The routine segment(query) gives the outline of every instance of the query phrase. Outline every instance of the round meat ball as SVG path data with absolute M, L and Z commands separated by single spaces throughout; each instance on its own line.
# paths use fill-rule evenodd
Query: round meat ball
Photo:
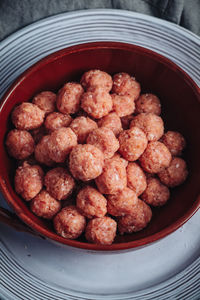
M 163 169 L 169 166 L 170 163 L 172 158 L 170 151 L 168 149 L 163 143 L 157 141 L 155 142 L 150 142 L 147 147 L 143 154 L 142 154 L 140 158 L 140 162 L 142 167 L 146 172 L 153 173 L 157 173 L 161 171 Z
M 99 70 L 91 70 L 86 72 L 82 75 L 81 82 L 82 85 L 86 90 L 92 87 L 102 88 L 104 90 L 108 92 L 111 90 L 113 82 L 112 81 L 112 77 L 107 73 L 103 71 Z
M 120 234 L 137 232 L 143 229 L 147 226 L 150 221 L 152 217 L 152 213 L 151 209 L 146 203 L 139 199 L 138 200 L 137 205 L 135 205 L 133 210 L 132 210 L 131 214 L 128 214 L 118 219 L 118 229 L 120 233 Z
M 85 217 L 82 215 L 80 213 L 75 206 L 71 205 L 64 208 L 55 216 L 53 221 L 55 230 L 56 230 L 57 234 L 65 238 L 70 239 L 75 239 L 79 237 L 85 229 L 86 223 Z
M 132 128 L 121 132 L 118 139 L 119 139 L 119 145 L 120 143 L 119 151 L 124 158 L 129 161 L 134 161 L 138 159 L 142 154 L 146 148 L 148 142 L 145 134 L 140 128 L 136 127 L 132 127 Z
M 112 99 L 113 103 L 113 109 L 119 117 L 123 117 L 129 115 L 133 113 L 135 109 L 135 104 L 134 99 L 130 96 L 132 95 L 125 95 L 111 94 Z
M 86 239 L 90 242 L 93 243 L 103 245 L 110 245 L 112 244 L 114 240 L 116 235 L 117 225 L 116 221 L 115 221 L 109 217 L 105 217 L 107 216 L 100 218 L 95 218 L 89 221 L 86 227 L 85 234 Z
M 179 156 L 181 155 L 184 148 L 185 148 L 186 144 L 184 137 L 178 132 L 172 131 L 168 131 L 162 136 L 161 140 L 166 146 L 169 150 L 173 156 Z
M 114 194 L 119 191 L 124 189 L 125 188 L 127 184 L 126 167 L 123 161 L 119 159 L 115 159 L 111 158 L 111 159 L 106 160 L 105 164 L 103 168 L 103 171 L 101 175 L 95 179 L 95 182 L 97 186 L 99 191 L 103 194 Z
M 88 181 L 97 177 L 102 173 L 102 171 L 104 163 L 104 156 L 102 152 L 96 147 L 92 145 L 86 144 L 82 145 L 80 144 L 76 146 L 72 149 L 72 150 L 69 157 L 69 165 L 70 171 L 75 178 L 84 181 Z
M 70 124 L 72 120 L 71 116 L 68 114 L 63 114 L 58 112 L 54 112 L 50 114 L 46 117 L 46 119 L 44 123 L 45 128 L 50 132 L 51 132 L 62 127 L 68 127 Z
M 33 99 L 32 103 L 35 104 L 42 110 L 47 114 L 54 112 L 56 107 L 56 94 L 50 91 L 44 91 L 36 95 Z
M 161 113 L 161 106 L 159 98 L 155 95 L 153 94 L 148 93 L 140 95 L 140 96 L 135 103 L 135 113 L 139 114 L 142 113 L 151 113 L 156 115 L 160 115 Z
M 132 162 L 128 164 L 127 169 L 127 186 L 134 191 L 135 191 L 138 196 L 143 193 L 147 186 L 146 177 L 143 171 L 139 165 L 136 163 Z
M 119 155 L 121 154 L 115 153 L 113 157 L 109 159 L 108 160 L 109 161 L 116 161 L 114 160 L 120 161 L 126 168 L 128 164 L 128 163 L 127 159 L 126 161 L 122 156 Z M 107 163 L 107 160 L 106 161 L 105 159 L 105 163 Z
M 119 143 L 113 132 L 113 131 L 108 128 L 104 127 L 102 127 L 94 130 L 88 135 L 87 140 L 87 144 L 90 144 L 95 146 L 99 149 L 101 150 L 104 155 L 105 159 L 111 158 L 114 154 L 119 148 Z
M 82 116 L 75 118 L 72 122 L 70 126 L 70 127 L 77 136 L 78 140 L 79 143 L 83 143 L 85 142 L 88 135 L 91 132 L 97 128 L 98 128 L 97 123 L 91 119 L 87 117 Z
M 40 163 L 49 166 L 51 166 L 55 163 L 54 162 L 49 156 L 49 145 L 50 135 L 47 135 L 43 137 L 36 146 L 35 149 L 34 156 L 35 154 L 35 159 Z
M 65 169 L 61 167 L 56 167 L 58 168 L 54 168 L 47 172 L 44 178 L 44 184 L 46 187 L 47 192 L 53 197 L 58 200 L 63 200 L 67 199 L 70 194 L 71 194 L 74 188 L 75 184 L 74 180 Z
M 99 119 L 107 115 L 112 109 L 113 104 L 112 99 L 109 93 L 106 91 L 102 89 L 95 89 L 93 88 L 83 94 L 81 101 L 81 106 L 84 111 L 88 113 L 88 115 L 94 118 Z
M 36 145 L 37 144 L 38 144 L 45 135 L 47 135 L 47 133 L 46 128 L 42 125 L 41 127 L 31 130 L 31 134 Z
M 118 73 L 114 75 L 113 79 L 113 83 L 112 92 L 117 94 L 120 95 L 127 95 L 127 94 L 131 95 L 133 101 L 137 99 L 139 97 L 141 90 L 140 84 L 135 80 L 135 78 L 130 76 L 129 74 L 122 72 L 123 73 Z
M 134 115 L 132 114 L 130 115 L 128 115 L 124 117 L 121 117 L 122 128 L 125 130 L 129 129 L 130 128 L 130 124 L 134 117 Z
M 58 163 L 61 163 L 65 161 L 68 154 L 69 154 L 73 147 L 77 146 L 77 137 L 75 133 L 68 127 L 69 128 L 62 127 L 52 132 L 49 139 L 48 150 L 49 148 L 49 157 L 54 161 Z
M 72 82 L 68 82 L 60 89 L 58 93 L 56 102 L 57 106 L 57 108 L 61 113 L 66 114 L 72 114 L 76 113 L 79 109 L 80 101 L 82 95 L 84 91 L 82 87 L 79 83 Z
M 161 180 L 154 178 L 148 178 L 147 181 L 147 187 L 143 194 L 141 196 L 142 200 L 146 202 L 148 204 L 152 206 L 161 206 L 165 204 L 169 198 L 170 196 L 170 192 L 168 188 L 159 181 Z
M 37 128 L 39 128 L 42 124 L 44 120 L 45 112 L 42 110 L 36 105 L 31 103 L 25 102 L 15 107 L 15 108 L 12 113 L 12 121 L 16 128 L 18 129 L 25 130 L 29 130 Z
M 21 195 L 24 200 L 29 201 L 33 198 L 39 193 L 42 188 L 43 184 L 43 172 L 41 168 L 39 166 L 35 165 L 30 165 L 26 162 L 24 162 L 22 166 L 18 167 L 16 171 L 14 181 L 15 187 L 15 191 L 19 194 Z
M 31 155 L 34 151 L 34 141 L 30 133 L 24 130 L 20 130 L 14 129 L 9 132 L 6 139 L 6 143 L 7 149 L 10 155 L 15 158 L 18 159 L 24 159 Z
M 113 195 L 108 195 L 107 209 L 109 214 L 110 214 L 117 217 L 126 215 L 127 214 L 131 214 L 132 210 L 133 212 L 134 207 L 137 203 L 138 202 L 138 198 L 135 192 L 127 187 L 126 188 Z
M 135 126 L 143 130 L 147 137 L 148 141 L 155 141 L 160 139 L 164 132 L 164 124 L 162 118 L 154 114 L 148 113 L 141 113 L 134 117 L 134 118 L 131 122 L 130 127 L 135 127 Z
M 188 172 L 186 162 L 182 159 L 178 157 L 174 157 L 171 162 L 169 166 L 161 171 L 158 175 L 161 181 L 161 182 L 169 187 L 174 187 L 182 184 L 186 179 L 188 175 Z
M 76 199 L 76 205 L 79 210 L 82 214 L 88 218 L 99 217 L 104 217 L 107 212 L 107 201 L 105 197 L 100 193 L 96 189 L 89 186 L 87 186 L 82 189 L 79 192 Z
M 112 112 L 107 115 L 99 120 L 98 122 L 98 126 L 101 127 L 105 127 L 113 131 L 113 132 L 117 137 L 119 134 L 122 130 L 122 124 L 120 119 L 118 115 L 114 112 Z
M 61 203 L 52 197 L 51 196 L 49 193 L 44 190 L 43 190 L 33 199 L 32 199 L 30 207 L 33 213 L 40 217 L 47 219 L 51 219 L 60 211 L 61 207 Z

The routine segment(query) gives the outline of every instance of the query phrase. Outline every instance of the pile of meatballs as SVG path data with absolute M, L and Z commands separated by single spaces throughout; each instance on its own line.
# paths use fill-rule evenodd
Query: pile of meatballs
M 76 239 L 83 234 L 88 242 L 105 245 L 109 245 L 113 243 L 117 233 L 121 234 L 137 232 L 146 227 L 152 218 L 152 207 L 162 206 L 167 202 L 170 196 L 170 188 L 180 185 L 185 181 L 188 173 L 185 161 L 180 157 L 185 146 L 185 139 L 181 134 L 175 131 L 164 132 L 164 124 L 161 116 L 161 104 L 159 98 L 153 94 L 141 94 L 141 87 L 135 78 L 126 73 L 117 73 L 112 77 L 106 72 L 99 70 L 89 70 L 82 75 L 80 82 L 67 82 L 56 94 L 51 91 L 42 91 L 33 98 L 31 102 L 23 102 L 14 108 L 11 117 L 14 128 L 6 135 L 6 147 L 9 155 L 18 160 L 14 181 L 15 190 L 25 201 L 29 202 L 31 211 L 36 215 L 45 219 L 51 220 L 56 233 L 61 236 L 68 239 Z

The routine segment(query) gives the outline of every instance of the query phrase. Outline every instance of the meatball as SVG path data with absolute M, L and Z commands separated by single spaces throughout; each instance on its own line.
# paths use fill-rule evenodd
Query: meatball
M 86 239 L 90 242 L 92 243 L 104 245 L 111 245 L 116 235 L 117 225 L 116 221 L 115 221 L 109 217 L 105 217 L 107 216 L 100 218 L 95 218 L 89 221 L 86 227 L 85 234 Z
M 104 163 L 104 156 L 102 152 L 96 147 L 92 145 L 86 144 L 82 145 L 80 144 L 73 148 L 73 149 L 70 154 L 69 159 L 69 164 L 70 170 L 73 176 L 77 179 L 79 179 L 83 181 L 87 181 L 95 178 L 99 176 L 102 172 L 103 167 Z
M 148 141 L 155 141 L 160 139 L 164 132 L 164 124 L 162 118 L 154 114 L 148 113 L 141 113 L 134 117 L 134 118 L 131 122 L 130 127 L 137 127 L 144 131 L 147 137 Z
M 29 130 L 37 128 L 41 126 L 44 120 L 45 112 L 42 110 L 36 105 L 31 103 L 25 102 L 15 107 L 15 108 L 12 113 L 12 121 L 16 128 L 18 129 L 25 130 Z
M 186 144 L 184 137 L 178 132 L 172 131 L 168 131 L 162 136 L 161 140 L 166 146 L 169 150 L 173 156 L 179 156 L 181 155 L 184 148 L 185 148 Z
M 99 191 L 104 194 L 114 194 L 119 191 L 124 189 L 125 188 L 127 184 L 126 167 L 124 163 L 121 159 L 115 159 L 111 158 L 111 159 L 106 160 L 103 170 L 102 174 L 98 177 L 96 178 L 95 182 L 97 186 Z
M 105 159 L 111 158 L 114 154 L 119 148 L 119 143 L 113 132 L 113 131 L 108 128 L 104 127 L 100 128 L 98 128 L 94 130 L 89 134 L 87 139 L 87 143 L 95 146 L 101 150 L 104 155 Z
M 134 206 L 134 208 L 131 213 L 121 217 L 118 222 L 118 229 L 121 235 L 122 234 L 123 235 L 125 233 L 131 233 L 139 231 L 143 229 L 147 226 L 150 221 L 152 217 L 152 213 L 151 209 L 146 203 L 139 199 L 138 200 L 137 205 Z
M 88 135 L 91 132 L 95 129 L 98 128 L 97 123 L 89 118 L 87 117 L 82 116 L 75 118 L 72 122 L 70 126 L 70 127 L 77 136 L 78 140 L 79 143 L 83 143 L 85 142 Z
M 31 166 L 26 162 L 24 162 L 22 166 L 18 167 L 16 171 L 14 180 L 15 186 L 15 191 L 22 196 L 24 200 L 29 201 L 33 198 L 39 193 L 42 188 L 43 184 L 43 172 L 42 170 L 39 166 L 35 165 Z
M 120 143 L 119 151 L 124 158 L 129 161 L 134 161 L 138 159 L 142 154 L 147 146 L 148 141 L 145 134 L 140 128 L 136 127 L 132 127 L 132 128 L 121 132 L 119 136 L 119 145 Z
M 82 75 L 81 82 L 82 86 L 86 89 L 95 87 L 96 88 L 101 88 L 106 91 L 108 92 L 111 90 L 113 82 L 112 81 L 112 77 L 107 73 L 103 71 L 97 70 L 91 70 L 86 72 Z
M 121 164 L 122 162 L 124 166 L 127 167 L 128 163 L 127 159 L 126 161 L 122 156 L 119 155 L 121 154 L 115 153 L 113 157 L 109 159 L 108 160 L 109 161 L 117 160 L 121 162 Z M 105 163 L 107 163 L 107 160 L 106 161 L 105 159 Z
M 43 164 L 48 166 L 52 166 L 54 163 L 54 162 L 49 156 L 49 143 L 50 135 L 47 135 L 43 137 L 36 146 L 35 149 L 34 156 L 35 154 L 35 159 L 39 162 Z
M 122 124 L 120 119 L 118 115 L 114 112 L 112 112 L 107 115 L 99 120 L 98 122 L 98 126 L 101 127 L 105 127 L 113 131 L 116 136 L 120 135 L 119 134 L 122 130 Z
M 91 88 L 91 89 L 83 94 L 81 101 L 81 106 L 84 111 L 88 113 L 88 115 L 94 118 L 99 119 L 107 115 L 112 109 L 113 104 L 112 99 L 109 93 L 106 91 L 102 89 L 97 89 Z
M 82 95 L 84 91 L 82 87 L 79 83 L 72 82 L 68 82 L 60 89 L 58 93 L 57 98 L 56 105 L 57 103 L 57 108 L 61 113 L 66 114 L 72 114 L 76 113 L 79 109 L 80 101 Z
M 113 83 L 112 92 L 117 94 L 120 95 L 127 95 L 127 94 L 131 95 L 133 101 L 137 99 L 139 97 L 141 89 L 140 85 L 135 79 L 128 74 L 126 73 L 121 72 L 123 73 L 118 73 L 114 75 L 113 79 Z
M 161 180 L 154 178 L 148 178 L 147 181 L 147 187 L 143 194 L 141 196 L 142 200 L 146 202 L 148 204 L 156 207 L 157 206 L 161 206 L 165 204 L 169 198 L 170 196 L 170 192 L 168 188 L 159 181 Z
M 54 161 L 58 163 L 60 163 L 64 162 L 68 154 L 69 154 L 73 147 L 77 145 L 77 137 L 75 133 L 69 128 L 62 127 L 52 132 L 49 139 L 48 150 L 49 148 L 49 157 Z
M 138 198 L 135 192 L 127 187 L 126 188 L 113 195 L 109 195 L 107 199 L 108 200 L 107 207 L 108 213 L 114 216 L 123 216 L 127 214 L 131 214 L 131 213 L 138 201 Z
M 10 155 L 15 158 L 18 159 L 24 159 L 31 155 L 34 151 L 34 141 L 30 133 L 24 130 L 20 130 L 14 129 L 9 132 L 6 139 L 6 143 L 7 149 Z
M 49 193 L 44 190 L 43 190 L 33 199 L 32 199 L 30 207 L 33 213 L 40 217 L 42 217 L 46 219 L 51 219 L 58 213 L 61 208 L 61 206 L 60 202 L 53 198 Z
M 131 121 L 133 120 L 134 116 L 133 114 L 129 115 L 128 115 L 124 117 L 121 117 L 122 126 L 124 130 L 129 129 Z
M 174 187 L 179 185 L 183 183 L 186 180 L 188 173 L 186 164 L 184 160 L 178 157 L 174 157 L 171 162 L 169 166 L 161 171 L 158 175 L 162 183 L 170 187 Z
M 76 207 L 72 205 L 71 205 L 64 208 L 55 216 L 53 221 L 55 230 L 56 230 L 57 234 L 65 238 L 71 239 L 75 239 L 79 237 L 82 233 L 84 230 L 86 225 L 86 221 L 84 216 L 80 214 Z
M 75 184 L 74 180 L 65 169 L 61 167 L 57 167 L 52 169 L 46 173 L 44 180 L 44 186 L 45 184 L 47 190 L 51 196 L 58 200 L 63 200 L 67 199 L 70 194 L 71 194 Z
M 47 135 L 47 133 L 46 128 L 42 125 L 41 127 L 31 130 L 31 134 L 36 145 L 37 144 L 38 144 L 45 135 Z
M 134 99 L 130 96 L 132 95 L 123 95 L 111 94 L 112 99 L 113 103 L 113 109 L 119 117 L 123 117 L 129 115 L 133 113 L 135 109 L 135 104 Z
M 48 114 L 54 112 L 56 107 L 55 108 L 56 100 L 56 94 L 50 91 L 44 91 L 36 95 L 33 99 L 32 103 L 36 104 L 39 108 L 45 112 L 45 114 Z
M 161 113 L 161 106 L 159 98 L 156 95 L 147 93 L 140 95 L 140 96 L 137 100 L 135 104 L 135 113 L 139 114 L 142 113 L 151 113 L 156 115 L 160 115 Z
M 139 165 L 136 163 L 132 162 L 128 164 L 127 169 L 127 186 L 134 191 L 135 191 L 138 196 L 143 193 L 147 186 L 146 177 L 143 171 Z
M 146 172 L 153 173 L 157 173 L 161 171 L 163 169 L 169 166 L 169 165 L 171 161 L 171 154 L 167 147 L 162 143 L 157 141 L 153 142 L 150 142 L 147 147 L 146 149 L 140 158 L 140 162 L 142 167 Z
M 100 193 L 96 189 L 89 186 L 87 186 L 82 189 L 79 192 L 76 199 L 76 205 L 79 210 L 82 214 L 88 218 L 99 217 L 104 217 L 107 212 L 107 201 L 105 197 Z
M 50 114 L 46 117 L 46 119 L 44 123 L 46 129 L 50 132 L 51 132 L 62 127 L 68 127 L 70 124 L 72 120 L 71 116 L 68 114 L 63 114 L 58 112 L 54 112 Z

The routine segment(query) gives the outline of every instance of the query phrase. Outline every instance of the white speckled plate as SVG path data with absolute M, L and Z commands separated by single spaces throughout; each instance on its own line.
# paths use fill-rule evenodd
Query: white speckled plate
M 151 245 L 132 251 L 112 254 L 97 253 L 64 247 L 55 243 L 32 236 L 26 233 L 19 233 L 0 223 L 0 298 L 5 299 L 45 300 L 78 299 L 139 299 L 143 300 L 148 299 L 200 299 L 200 236 L 199 232 L 200 224 L 200 211 L 198 211 L 187 223 L 178 230 L 167 237 Z M 144 15 L 121 10 L 107 10 L 88 10 L 62 14 L 39 21 L 15 33 L 1 43 L 0 92 L 1 97 L 14 79 L 26 69 L 41 58 L 64 47 L 87 42 L 108 40 L 132 43 L 154 50 L 171 59 L 185 70 L 197 84 L 200 84 L 200 41 L 199 37 L 180 27 L 165 21 Z M 0 205 L 6 207 L 5 200 L 0 196 Z

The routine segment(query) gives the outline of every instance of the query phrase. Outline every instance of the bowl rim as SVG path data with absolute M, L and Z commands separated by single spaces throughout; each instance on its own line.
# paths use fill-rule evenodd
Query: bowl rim
M 197 212 L 200 207 L 200 195 L 198 195 L 195 201 L 189 210 L 181 217 L 165 228 L 147 237 L 141 239 L 128 242 L 118 243 L 114 243 L 111 245 L 99 245 L 90 243 L 82 242 L 76 240 L 66 239 L 46 229 L 33 221 L 30 217 L 25 214 L 20 206 L 15 201 L 11 195 L 7 187 L 2 174 L 0 171 L 0 189 L 6 201 L 14 211 L 19 218 L 27 225 L 35 231 L 45 237 L 55 241 L 69 246 L 88 250 L 103 251 L 112 251 L 132 249 L 143 246 L 148 245 L 165 237 L 179 228 L 185 223 Z M 164 56 L 147 48 L 132 44 L 129 43 L 108 41 L 102 41 L 98 42 L 92 42 L 79 44 L 68 47 L 49 54 L 32 65 L 20 75 L 15 80 L 4 94 L 0 102 L 0 114 L 3 108 L 10 96 L 26 77 L 30 75 L 48 63 L 56 60 L 66 55 L 69 55 L 80 51 L 100 49 L 106 49 L 133 50 L 138 53 L 142 51 L 145 55 L 150 56 L 166 65 L 178 73 L 190 86 L 199 99 L 200 101 L 200 89 L 191 77 L 181 68 L 172 61 Z

